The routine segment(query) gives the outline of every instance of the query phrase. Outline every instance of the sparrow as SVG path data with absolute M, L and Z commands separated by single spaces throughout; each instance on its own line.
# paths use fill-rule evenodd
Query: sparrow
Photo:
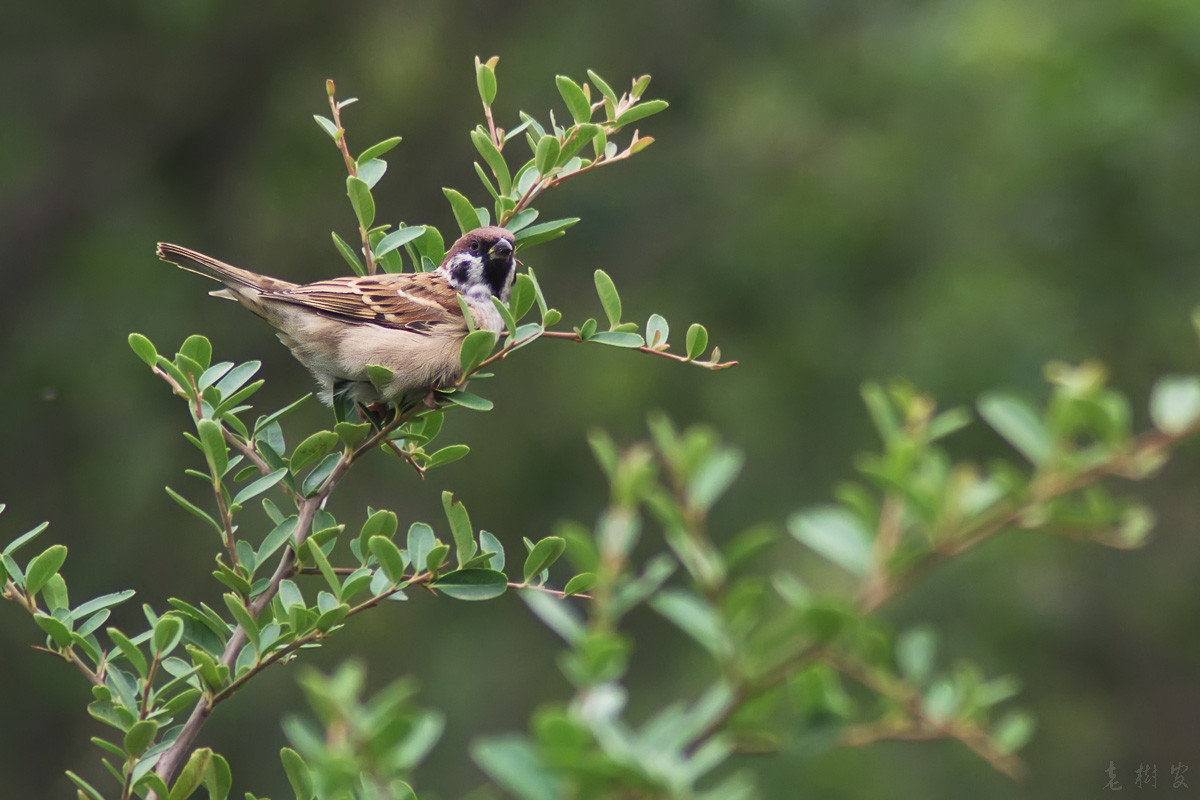
M 363 405 L 392 404 L 403 406 L 424 398 L 429 402 L 435 389 L 456 383 L 461 378 L 460 347 L 469 329 L 459 299 L 465 300 L 474 328 L 500 332 L 505 325 L 491 298 L 508 303 L 515 277 L 514 236 L 502 227 L 491 226 L 474 229 L 455 241 L 437 270 L 425 273 L 388 273 L 334 278 L 301 285 L 236 267 L 191 249 L 168 243 L 157 244 L 158 257 L 183 269 L 220 281 L 226 286 L 211 295 L 234 300 L 274 326 L 278 337 L 319 382 L 321 400 L 331 406 L 336 394 Z M 379 389 L 368 379 L 368 365 L 380 365 L 393 372 L 391 383 Z

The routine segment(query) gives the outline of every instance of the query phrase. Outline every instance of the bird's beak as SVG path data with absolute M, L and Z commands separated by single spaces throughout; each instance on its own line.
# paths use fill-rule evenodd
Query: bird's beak
M 499 239 L 489 250 L 489 256 L 495 258 L 507 258 L 512 255 L 513 247 L 511 243 L 504 239 Z

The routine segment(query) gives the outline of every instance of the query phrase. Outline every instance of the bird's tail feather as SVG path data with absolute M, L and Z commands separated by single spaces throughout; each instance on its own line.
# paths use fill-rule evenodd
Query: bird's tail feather
M 159 242 L 156 251 L 159 258 L 175 265 L 182 269 L 220 281 L 233 288 L 239 286 L 248 287 L 259 292 L 285 288 L 291 285 L 286 282 L 251 272 L 234 266 L 194 250 L 173 244 Z

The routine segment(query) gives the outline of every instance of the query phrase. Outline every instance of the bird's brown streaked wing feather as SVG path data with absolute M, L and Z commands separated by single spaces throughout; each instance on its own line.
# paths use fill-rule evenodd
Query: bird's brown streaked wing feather
M 350 322 L 365 323 L 422 333 L 444 326 L 464 326 L 457 293 L 441 276 L 433 273 L 420 273 L 338 278 L 295 287 L 286 291 L 264 294 L 263 299 L 280 301 L 303 306 Z

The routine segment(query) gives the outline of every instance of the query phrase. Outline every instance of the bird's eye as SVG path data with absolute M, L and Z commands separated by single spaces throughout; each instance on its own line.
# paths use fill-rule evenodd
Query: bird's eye
M 478 252 L 480 248 L 479 240 L 473 239 L 469 242 L 469 247 L 472 252 Z

